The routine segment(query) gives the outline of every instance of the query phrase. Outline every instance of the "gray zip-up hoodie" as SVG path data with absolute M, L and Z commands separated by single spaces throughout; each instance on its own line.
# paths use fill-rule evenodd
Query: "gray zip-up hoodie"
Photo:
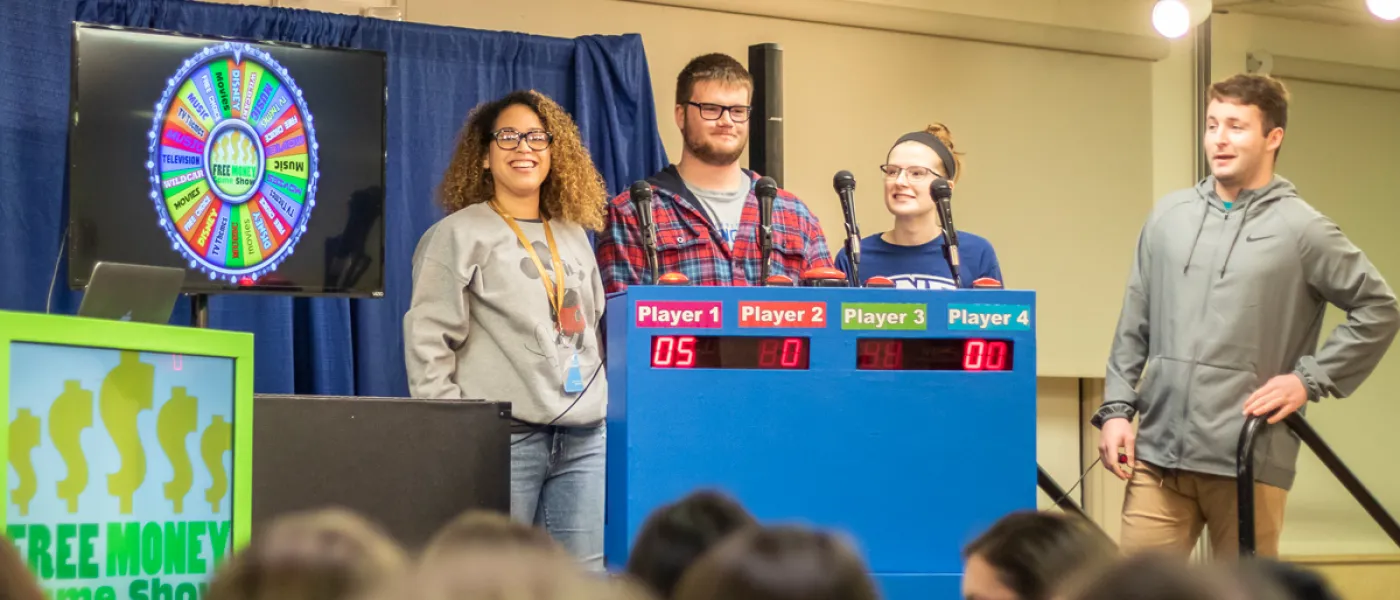
M 1160 199 L 1142 230 L 1107 368 L 1104 403 L 1091 422 L 1098 428 L 1107 419 L 1140 417 L 1135 457 L 1158 467 L 1234 477 L 1245 400 L 1273 376 L 1295 372 L 1305 383 L 1310 400 L 1351 395 L 1374 369 L 1400 329 L 1400 316 L 1393 291 L 1361 250 L 1351 243 L 1336 224 L 1302 200 L 1291 183 L 1276 175 L 1266 187 L 1242 192 L 1229 211 L 1216 193 L 1214 177 Z M 1291 489 L 1300 440 L 1282 423 L 1262 429 L 1256 445 L 1255 474 L 1258 482 Z M 1348 312 L 1347 322 L 1336 328 L 1319 351 L 1318 342 L 1325 309 L 1329 302 Z

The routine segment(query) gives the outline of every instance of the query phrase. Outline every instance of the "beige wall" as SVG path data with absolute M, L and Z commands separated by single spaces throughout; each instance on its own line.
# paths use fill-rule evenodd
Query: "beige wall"
M 1071 490 L 1087 463 L 1080 459 L 1080 439 L 1082 431 L 1089 428 L 1081 418 L 1082 412 L 1080 404 L 1080 378 L 1040 378 L 1038 382 L 1037 413 L 1037 456 L 1039 464 L 1068 492 L 1071 499 L 1078 503 L 1082 500 L 1083 488 Z M 1038 503 L 1041 508 L 1054 507 L 1054 500 L 1043 492 L 1038 492 Z
M 1334 220 L 1392 282 L 1400 280 L 1400 244 L 1394 236 L 1393 225 L 1400 222 L 1400 205 L 1394 201 L 1394 190 L 1400 189 L 1400 173 L 1395 167 L 1400 158 L 1400 93 L 1288 80 L 1294 99 L 1287 150 L 1280 158 L 1280 173 L 1293 180 L 1307 200 Z M 1393 462 L 1400 445 L 1395 438 L 1395 427 L 1400 421 L 1400 404 L 1396 404 L 1396 391 L 1400 384 L 1400 351 L 1389 353 L 1375 373 L 1352 398 L 1327 400 L 1310 410 L 1308 419 L 1366 484 L 1392 510 L 1400 509 L 1400 482 Z M 1394 553 L 1398 550 L 1310 451 L 1300 461 L 1299 480 L 1290 500 L 1284 550 L 1296 554 L 1335 554 Z M 1333 307 L 1324 324 L 1324 333 L 1344 321 L 1346 315 Z
M 1279 173 L 1296 183 L 1303 198 L 1335 221 L 1393 283 L 1400 280 L 1400 244 L 1392 230 L 1400 220 L 1400 205 L 1394 197 L 1400 181 L 1400 92 L 1293 80 L 1281 73 L 1293 96 L 1289 126 L 1279 164 Z M 1213 74 L 1217 79 L 1245 70 L 1245 54 L 1260 50 L 1279 56 L 1400 70 L 1400 31 L 1377 28 L 1341 27 L 1242 15 L 1218 16 L 1214 24 Z M 1400 421 L 1400 403 L 1395 402 L 1400 380 L 1400 350 L 1392 350 L 1366 384 L 1352 398 L 1326 400 L 1310 409 L 1307 418 L 1391 512 L 1400 511 L 1400 482 L 1393 462 L 1400 448 L 1394 428 Z M 1289 500 L 1281 552 L 1291 555 L 1330 555 L 1397 554 L 1397 549 L 1310 451 L 1303 449 L 1299 463 L 1299 476 Z M 1324 324 L 1324 338 L 1345 316 L 1334 307 Z

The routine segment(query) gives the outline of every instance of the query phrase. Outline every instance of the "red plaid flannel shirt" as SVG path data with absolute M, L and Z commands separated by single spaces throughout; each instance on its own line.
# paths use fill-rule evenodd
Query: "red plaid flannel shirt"
M 758 238 L 759 207 L 752 185 L 743 209 L 741 225 L 732 249 L 725 244 L 720 233 L 705 215 L 698 202 L 685 186 L 673 165 L 647 181 L 653 186 L 653 220 L 656 226 L 658 265 L 660 273 L 679 272 L 688 277 L 692 285 L 754 286 L 759 284 L 762 260 Z M 802 201 L 781 188 L 774 201 L 772 214 L 773 250 L 770 275 L 785 275 L 796 281 L 807 269 L 833 266 L 819 221 Z M 627 286 L 650 281 L 645 252 L 629 192 L 624 192 L 608 204 L 608 224 L 597 239 L 597 259 L 607 294 L 625 290 Z M 755 184 L 759 178 L 757 174 L 744 170 Z

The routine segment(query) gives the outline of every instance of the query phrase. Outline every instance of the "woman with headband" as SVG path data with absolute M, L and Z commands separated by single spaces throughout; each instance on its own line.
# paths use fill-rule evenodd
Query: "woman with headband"
M 893 229 L 861 239 L 859 275 L 864 281 L 876 276 L 891 279 L 897 288 L 926 289 L 954 289 L 952 273 L 943 252 L 942 225 L 931 192 L 931 185 L 940 178 L 955 186 L 963 170 L 960 153 L 956 153 L 950 131 L 944 125 L 935 123 L 924 130 L 903 135 L 893 146 L 881 170 L 884 175 L 884 200 L 886 208 L 895 217 Z M 1002 280 L 999 263 L 991 243 L 982 237 L 960 230 L 957 234 L 961 267 L 959 278 L 963 287 L 972 287 L 972 282 L 983 277 Z M 844 249 L 838 255 L 835 262 L 837 268 L 850 273 L 850 261 Z

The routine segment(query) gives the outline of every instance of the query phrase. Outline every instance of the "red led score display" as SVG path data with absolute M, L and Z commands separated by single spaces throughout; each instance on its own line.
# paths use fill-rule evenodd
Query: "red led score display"
M 1013 342 L 1008 340 L 966 339 L 911 339 L 893 338 L 883 339 L 870 338 L 857 340 L 857 370 L 921 370 L 944 371 L 1008 371 L 1012 369 Z
M 809 370 L 809 339 L 804 337 L 705 336 L 681 335 L 652 336 L 650 363 L 653 368 L 698 369 L 758 369 Z

